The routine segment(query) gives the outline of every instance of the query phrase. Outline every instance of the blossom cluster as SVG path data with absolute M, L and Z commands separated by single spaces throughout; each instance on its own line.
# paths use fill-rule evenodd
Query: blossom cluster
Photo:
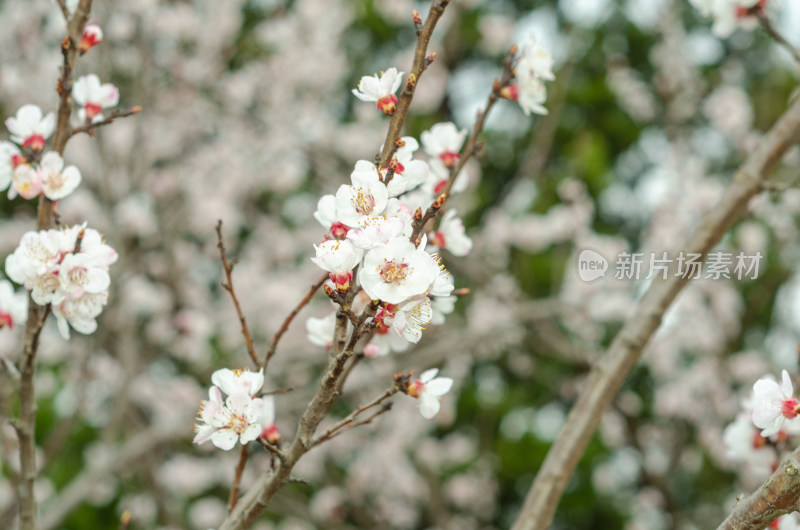
M 237 441 L 244 445 L 259 438 L 270 443 L 276 443 L 280 438 L 274 422 L 274 401 L 272 396 L 256 397 L 264 383 L 263 371 L 253 373 L 247 370 L 220 369 L 214 372 L 211 377 L 212 385 L 209 391 L 209 399 L 202 403 L 198 416 L 202 423 L 196 424 L 194 444 L 202 444 L 209 440 L 217 447 L 224 450 L 229 450 L 234 447 Z M 222 392 L 228 396 L 222 401 Z
M 26 233 L 15 251 L 5 259 L 5 272 L 10 279 L 25 286 L 36 305 L 50 305 L 57 321 L 59 331 L 66 340 L 70 335 L 70 327 L 83 334 L 93 333 L 97 327 L 96 319 L 107 302 L 110 280 L 108 268 L 118 258 L 115 250 L 103 242 L 102 235 L 84 225 Z M 7 189 L 9 198 L 33 199 L 41 195 L 54 202 L 67 197 L 80 185 L 83 176 L 75 165 L 66 166 L 59 151 L 46 149 L 48 140 L 54 134 L 57 125 L 54 111 L 44 114 L 38 105 L 26 104 L 19 108 L 15 116 L 6 119 L 5 124 L 10 134 L 10 141 L 0 141 L 0 191 Z M 102 120 L 101 110 L 118 104 L 119 93 L 112 84 L 101 84 L 97 75 L 90 74 L 77 79 L 72 88 L 72 99 L 80 106 L 78 113 L 81 122 L 90 123 Z M 0 327 L 12 327 L 14 323 L 23 322 L 27 311 L 27 297 L 15 294 L 7 281 L 0 284 Z M 82 54 L 102 41 L 102 31 L 96 24 L 85 28 L 79 47 Z M 76 4 L 72 2 L 66 7 L 73 13 Z
M 66 339 L 70 337 L 69 326 L 82 334 L 92 334 L 97 328 L 96 319 L 107 302 L 110 282 L 109 266 L 117 260 L 117 252 L 104 242 L 98 231 L 88 228 L 84 225 L 25 233 L 16 251 L 5 259 L 5 270 L 9 278 L 30 290 L 33 301 L 42 306 L 50 304 L 57 319 L 59 332 Z

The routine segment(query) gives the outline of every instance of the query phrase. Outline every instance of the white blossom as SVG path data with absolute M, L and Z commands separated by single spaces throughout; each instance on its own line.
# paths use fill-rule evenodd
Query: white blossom
M 378 176 L 378 171 L 372 162 L 361 160 L 356 163 L 355 168 L 351 175 L 351 185 L 341 185 L 335 196 L 336 206 L 336 219 L 349 227 L 357 226 L 364 220 L 371 217 L 377 217 L 383 213 L 389 201 L 388 190 Z
M 328 240 L 315 247 L 316 256 L 310 260 L 324 270 L 330 273 L 330 278 L 340 290 L 346 290 L 349 286 L 353 276 L 352 271 L 361 261 L 363 255 L 363 251 L 355 246 L 348 240 Z
M 456 256 L 466 256 L 471 251 L 473 244 L 471 239 L 465 235 L 465 231 L 463 223 L 457 216 L 456 210 L 448 210 L 443 216 L 438 228 L 430 238 L 431 243 L 441 249 L 445 249 Z
M 419 399 L 419 410 L 423 417 L 427 419 L 431 419 L 437 414 L 440 409 L 440 398 L 452 388 L 453 382 L 452 378 L 440 377 L 435 377 L 438 373 L 438 369 L 431 369 L 422 373 L 419 379 L 410 383 L 408 394 Z
M 800 404 L 797 399 L 793 397 L 793 386 L 789 375 L 786 370 L 782 370 L 782 380 L 780 384 L 770 378 L 761 378 L 754 384 L 753 391 L 754 392 L 752 418 L 755 425 L 762 430 L 761 435 L 767 437 L 778 433 L 786 420 L 796 418 L 800 409 Z
M 73 192 L 78 186 L 82 179 L 80 171 L 73 164 L 64 168 L 64 162 L 60 155 L 56 152 L 51 151 L 46 153 L 43 157 L 38 168 L 39 180 L 41 184 L 41 190 L 47 198 L 54 201 L 64 198 Z
M 201 444 L 209 440 L 217 447 L 224 450 L 229 450 L 233 448 L 238 440 L 243 446 L 262 435 L 262 426 L 258 421 L 264 412 L 264 404 L 260 398 L 254 398 L 242 391 L 228 396 L 223 404 L 221 390 L 216 386 L 212 386 L 209 391 L 209 400 L 203 402 L 200 409 L 199 416 L 203 423 L 196 425 L 196 435 L 192 443 Z
M 27 104 L 18 109 L 16 116 L 6 119 L 5 124 L 11 134 L 11 140 L 25 148 L 39 151 L 43 149 L 46 141 L 54 131 L 56 123 L 55 115 L 52 111 L 44 117 L 40 108 L 37 105 Z
M 396 107 L 397 99 L 396 93 L 402 81 L 403 72 L 398 72 L 393 66 L 381 74 L 380 79 L 377 75 L 369 76 L 363 76 L 360 81 L 357 88 L 351 91 L 359 100 L 367 102 L 376 102 L 377 108 L 390 115 L 394 113 Z
M 437 273 L 437 269 L 429 254 L 422 250 L 417 248 L 405 238 L 395 238 L 385 245 L 377 247 L 367 252 L 365 256 L 363 265 L 359 272 L 359 279 L 363 289 L 372 299 L 379 299 L 388 303 L 397 304 L 415 296 L 425 293 L 434 280 Z
M 119 91 L 114 85 L 109 83 L 101 84 L 99 77 L 95 73 L 80 77 L 75 83 L 72 92 L 73 98 L 81 107 L 78 112 L 78 116 L 81 121 L 99 122 L 103 120 L 102 110 L 116 106 L 119 101 Z

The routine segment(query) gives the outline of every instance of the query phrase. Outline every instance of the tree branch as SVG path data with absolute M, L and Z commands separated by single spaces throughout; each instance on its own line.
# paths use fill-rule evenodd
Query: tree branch
M 800 447 L 792 452 L 781 464 L 779 468 L 750 496 L 738 502 L 733 510 L 717 530 L 761 530 L 767 527 L 778 517 L 797 509 L 797 503 L 800 498 Z
M 232 272 L 236 262 L 229 261 L 227 255 L 222 234 L 222 221 L 218 220 L 216 227 L 218 242 L 217 246 L 220 252 L 222 262 L 226 278 L 226 282 L 222 283 L 222 287 L 230 294 L 233 302 L 240 322 L 242 334 L 245 340 L 246 347 L 249 355 L 255 367 L 259 366 L 259 362 L 254 348 L 253 341 L 242 310 L 235 292 L 232 279 Z
M 599 422 L 603 413 L 636 363 L 646 345 L 659 326 L 664 314 L 688 280 L 676 275 L 673 261 L 668 279 L 656 278 L 641 300 L 633 317 L 628 320 L 611 345 L 608 351 L 594 366 L 557 439 L 553 444 L 528 493 L 525 502 L 512 530 L 538 530 L 548 528 L 565 487 Z M 685 246 L 686 251 L 705 256 L 719 241 L 731 225 L 746 211 L 749 200 L 761 190 L 762 183 L 771 173 L 788 148 L 796 142 L 800 133 L 800 98 L 795 98 L 783 115 L 767 133 L 736 174 L 718 205 L 703 218 Z
M 342 420 L 330 428 L 324 433 L 315 439 L 311 445 L 315 446 L 333 438 L 339 434 L 356 426 L 364 423 L 360 422 L 356 422 L 356 418 L 363 413 L 368 410 L 379 405 L 399 391 L 394 386 L 370 402 L 357 408 Z M 366 423 L 379 414 L 390 409 L 385 406 L 383 410 L 377 414 L 371 415 Z
M 69 133 L 70 138 L 78 134 L 85 133 L 91 136 L 94 130 L 100 127 L 113 123 L 116 119 L 130 116 L 141 112 L 142 108 L 141 106 L 135 106 L 128 109 L 118 109 L 113 111 L 104 119 L 100 121 L 85 124 L 71 129 Z
M 432 0 L 430 9 L 427 19 L 420 29 L 418 13 L 415 14 L 414 23 L 417 30 L 417 44 L 411 71 L 408 75 L 405 87 L 398 98 L 394 113 L 391 119 L 385 142 L 383 146 L 380 162 L 381 167 L 388 167 L 397 149 L 396 141 L 400 137 L 403 125 L 414 94 L 417 83 L 430 62 L 426 57 L 427 47 L 436 25 L 443 14 L 450 0 Z
M 229 497 L 228 506 L 228 514 L 232 511 L 238 501 L 239 493 L 239 488 L 242 476 L 249 454 L 248 446 L 244 443 L 241 447 L 239 460 L 235 469 L 234 479 L 233 480 Z

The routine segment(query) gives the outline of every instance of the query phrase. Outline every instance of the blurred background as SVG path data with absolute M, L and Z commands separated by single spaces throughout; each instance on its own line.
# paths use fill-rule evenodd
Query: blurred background
M 359 364 L 333 414 L 340 418 L 387 387 L 396 371 L 434 367 L 457 382 L 434 422 L 421 419 L 413 401 L 400 395 L 390 413 L 309 453 L 294 472 L 307 483 L 285 486 L 255 528 L 259 530 L 352 529 L 499 529 L 509 527 L 589 368 L 631 314 L 648 281 L 604 278 L 587 284 L 577 276 L 577 255 L 588 247 L 610 258 L 622 252 L 677 252 L 703 213 L 714 206 L 738 165 L 784 109 L 798 82 L 797 65 L 760 30 L 739 30 L 724 41 L 686 0 L 453 0 L 428 47 L 438 58 L 420 80 L 405 132 L 415 136 L 442 120 L 470 129 L 510 46 L 534 32 L 556 59 L 556 81 L 548 84 L 548 117 L 526 117 L 515 104 L 502 100 L 488 121 L 482 153 L 467 166 L 469 189 L 447 202 L 463 218 L 475 246 L 469 258 L 442 256 L 458 287 L 470 288 L 444 326 L 430 327 L 417 347 Z M 261 354 L 279 325 L 321 274 L 308 258 L 325 232 L 312 217 L 318 198 L 346 183 L 356 159 L 372 159 L 382 143 L 389 120 L 372 105 L 358 102 L 350 92 L 361 77 L 394 66 L 408 72 L 416 40 L 409 13 L 416 7 L 425 17 L 429 4 L 402 0 L 97 1 L 90 20 L 103 28 L 106 40 L 79 60 L 78 75 L 94 73 L 120 87 L 120 107 L 143 106 L 141 114 L 70 141 L 64 159 L 82 170 L 84 184 L 58 206 L 63 224 L 89 221 L 121 255 L 112 269 L 112 296 L 94 335 L 62 340 L 51 320 L 42 335 L 37 378 L 41 529 L 116 528 L 123 510 L 133 514 L 131 528 L 213 528 L 221 522 L 238 453 L 191 445 L 193 419 L 215 369 L 249 364 L 235 312 L 224 290 L 214 227 L 219 218 L 230 254 L 240 259 L 233 279 Z M 763 254 L 757 280 L 696 280 L 682 293 L 594 436 L 560 504 L 554 529 L 701 529 L 719 524 L 739 491 L 751 491 L 764 477 L 763 469 L 746 469 L 730 460 L 722 435 L 757 378 L 784 368 L 798 373 L 798 236 L 800 151 L 793 149 L 774 177 L 787 185 L 754 198 L 750 214 L 727 234 L 718 250 Z M 65 23 L 54 1 L 0 2 L 0 115 L 11 116 L 26 102 L 54 111 Z M 306 339 L 305 319 L 330 313 L 330 303 L 319 293 L 289 329 L 268 372 L 266 388 L 296 387 L 276 397 L 278 429 L 288 440 L 326 364 L 326 353 Z M 34 202 L 0 198 L 0 257 L 8 256 L 35 223 Z M 13 481 L 19 469 L 15 433 L 6 420 L 1 426 L 0 527 L 11 527 L 15 511 Z M 792 0 L 768 6 L 779 31 L 800 46 L 800 6 Z M 15 361 L 21 350 L 22 329 L 0 331 L 0 357 Z M 6 419 L 16 416 L 16 398 L 9 384 L 0 383 L 0 409 Z M 268 465 L 266 454 L 256 450 L 244 479 L 244 488 Z

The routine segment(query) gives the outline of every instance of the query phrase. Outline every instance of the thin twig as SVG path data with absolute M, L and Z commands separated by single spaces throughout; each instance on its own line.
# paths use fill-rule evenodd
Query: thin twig
M 357 408 L 347 416 L 313 441 L 312 445 L 316 446 L 324 442 L 333 438 L 342 432 L 353 427 L 356 422 L 356 418 L 364 412 L 379 405 L 399 391 L 394 386 L 370 402 Z
M 278 447 L 263 439 L 264 438 L 259 438 L 258 441 L 262 446 L 279 459 L 279 461 L 284 462 L 286 458 L 286 456 Z
M 59 7 L 66 22 L 69 22 L 70 16 L 64 0 L 56 0 L 57 3 Z
M 410 239 L 415 245 L 427 222 L 436 217 L 447 199 L 450 191 L 456 179 L 469 159 L 481 148 L 478 139 L 483 129 L 486 118 L 494 105 L 500 97 L 500 89 L 509 84 L 513 76 L 513 56 L 510 52 L 504 62 L 502 75 L 500 80 L 495 82 L 486 104 L 483 109 L 478 111 L 477 119 L 470 136 L 460 154 L 458 163 L 452 170 L 445 186 L 439 196 L 420 218 L 413 221 L 413 230 Z
M 290 392 L 294 390 L 294 386 L 288 386 L 290 387 L 286 387 L 268 391 L 263 392 L 262 394 L 265 395 L 276 395 Z
M 222 234 L 222 221 L 218 220 L 216 227 L 216 231 L 218 239 L 218 245 L 226 278 L 226 282 L 222 282 L 222 286 L 230 295 L 233 302 L 240 322 L 242 334 L 245 340 L 246 347 L 249 355 L 256 368 L 259 367 L 259 363 L 248 326 L 234 289 L 232 277 L 232 272 L 235 265 L 235 261 L 231 262 L 228 258 Z
M 417 29 L 417 44 L 411 71 L 408 75 L 405 87 L 398 98 L 394 113 L 391 119 L 387 136 L 382 149 L 380 167 L 388 167 L 397 149 L 397 141 L 400 137 L 403 125 L 417 85 L 421 76 L 431 62 L 426 56 L 428 45 L 436 25 L 447 7 L 449 0 L 432 0 L 430 9 L 427 19 L 420 30 L 418 20 L 418 12 L 415 16 L 414 22 Z
M 272 357 L 275 355 L 278 342 L 286 331 L 293 320 L 303 307 L 309 302 L 316 291 L 322 286 L 329 276 L 325 274 L 313 285 L 304 297 L 286 318 L 278 330 L 273 337 L 270 345 L 264 357 L 263 363 L 261 364 L 262 370 L 266 373 L 267 366 Z
M 762 8 L 758 8 L 756 14 L 762 27 L 772 38 L 786 49 L 792 56 L 796 62 L 800 65 L 800 51 L 782 36 L 775 28 Z
M 135 106 L 128 109 L 118 109 L 113 111 L 104 119 L 100 121 L 85 124 L 71 129 L 69 135 L 71 137 L 85 132 L 91 136 L 94 130 L 100 127 L 113 123 L 115 119 L 127 117 L 141 112 L 142 108 L 141 106 Z
M 228 504 L 228 514 L 232 511 L 238 501 L 240 484 L 243 472 L 248 459 L 249 454 L 248 445 L 244 444 L 241 447 L 240 456 L 237 465 L 235 469 L 235 473 L 230 492 Z
M 667 279 L 656 278 L 640 301 L 636 310 L 617 335 L 606 354 L 596 363 L 582 387 L 581 392 L 558 437 L 552 445 L 545 460 L 538 473 L 512 530 L 537 530 L 549 527 L 566 485 L 605 411 L 660 324 L 664 314 L 688 281 L 673 270 Z M 734 221 L 746 211 L 750 199 L 761 191 L 762 182 L 769 176 L 788 149 L 797 142 L 800 135 L 800 98 L 797 98 L 764 136 L 736 174 L 718 205 L 707 213 L 685 245 L 686 252 L 697 253 L 704 257 L 720 240 Z

